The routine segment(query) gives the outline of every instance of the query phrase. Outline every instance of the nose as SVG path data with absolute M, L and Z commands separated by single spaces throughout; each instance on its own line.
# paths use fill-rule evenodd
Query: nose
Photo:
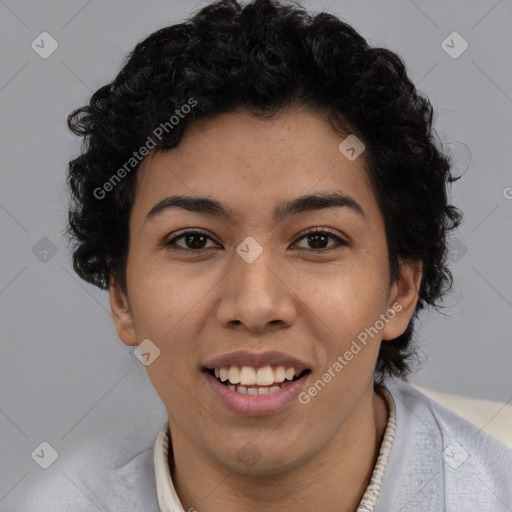
M 234 257 L 233 267 L 226 277 L 219 283 L 220 288 L 220 303 L 217 309 L 217 319 L 224 328 L 243 328 L 252 332 L 265 332 L 292 326 L 297 316 L 297 297 L 292 288 L 289 276 L 283 266 L 278 263 L 277 258 L 273 257 L 270 250 L 265 250 L 253 261 L 249 263 L 237 254 Z

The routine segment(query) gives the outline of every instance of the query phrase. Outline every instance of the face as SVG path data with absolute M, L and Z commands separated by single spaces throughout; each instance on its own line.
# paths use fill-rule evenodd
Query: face
M 161 353 L 146 369 L 155 388 L 167 408 L 174 446 L 181 443 L 197 451 L 204 459 L 238 473 L 278 473 L 303 464 L 363 422 L 372 403 L 374 371 L 381 340 L 395 338 L 405 330 L 416 304 L 419 274 L 404 263 L 400 281 L 390 282 L 384 221 L 371 188 L 362 155 L 351 162 L 337 147 L 346 137 L 338 135 L 318 113 L 290 109 L 267 121 L 246 112 L 229 113 L 192 125 L 176 149 L 147 157 L 139 171 L 136 194 L 130 219 L 130 241 L 127 268 L 127 297 L 113 284 L 111 288 L 111 304 L 119 337 L 130 346 L 149 339 Z M 199 202 L 180 205 L 170 197 L 206 198 L 219 204 Z M 246 455 L 260 459 L 257 464 L 248 464 Z M 320 196 L 316 199 L 299 200 L 306 195 Z

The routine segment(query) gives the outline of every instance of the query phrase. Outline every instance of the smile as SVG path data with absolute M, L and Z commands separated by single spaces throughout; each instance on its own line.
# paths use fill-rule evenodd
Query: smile
M 286 387 L 292 382 L 297 380 L 304 374 L 309 372 L 309 370 L 302 370 L 291 367 L 266 365 L 268 366 L 258 367 L 231 365 L 209 369 L 208 372 L 229 389 L 235 392 L 248 395 L 261 395 L 274 393 Z
M 216 402 L 229 411 L 239 416 L 266 416 L 279 413 L 296 403 L 298 395 L 306 389 L 307 383 L 312 373 L 309 369 L 270 365 L 261 366 L 232 365 L 228 366 L 216 366 L 212 368 L 205 368 L 203 372 L 207 387 L 211 392 Z

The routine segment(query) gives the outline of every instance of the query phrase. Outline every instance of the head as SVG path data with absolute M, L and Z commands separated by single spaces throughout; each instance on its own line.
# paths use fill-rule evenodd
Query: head
M 414 87 L 399 56 L 385 49 L 371 47 L 352 27 L 325 12 L 312 17 L 299 8 L 267 0 L 257 0 L 243 8 L 234 1 L 226 0 L 207 6 L 187 22 L 159 30 L 137 45 L 113 82 L 99 89 L 87 105 L 69 115 L 69 128 L 86 139 L 82 153 L 70 163 L 69 182 L 72 193 L 69 231 L 74 241 L 74 269 L 85 280 L 110 291 L 113 318 L 121 341 L 134 346 L 149 338 L 161 354 L 146 370 L 169 412 L 170 422 L 210 453 L 228 463 L 228 438 L 237 436 L 237 448 L 258 437 L 286 427 L 286 442 L 274 436 L 272 468 L 299 462 L 328 442 L 357 409 L 359 399 L 386 376 L 406 376 L 413 351 L 414 320 L 425 306 L 438 306 L 452 283 L 447 264 L 447 234 L 460 223 L 461 213 L 448 203 L 447 186 L 452 180 L 449 157 L 437 146 L 432 126 L 433 106 Z M 226 415 L 205 384 L 205 374 L 223 365 L 223 357 L 240 352 L 252 354 L 278 352 L 295 359 L 311 385 L 349 351 L 353 354 L 314 398 L 290 405 L 285 412 L 243 418 L 233 412 Z M 310 425 L 310 413 L 326 418 L 335 407 L 341 412 L 333 419 Z M 290 460 L 289 449 L 306 435 L 310 442 Z

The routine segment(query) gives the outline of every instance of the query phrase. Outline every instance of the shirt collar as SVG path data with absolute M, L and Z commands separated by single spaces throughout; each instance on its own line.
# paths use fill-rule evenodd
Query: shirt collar
M 168 462 L 168 454 L 170 442 L 170 435 L 169 424 L 167 421 L 163 426 L 158 435 L 155 443 L 154 460 L 156 483 L 157 496 L 160 510 L 160 512 L 185 512 L 174 486 L 172 479 Z

